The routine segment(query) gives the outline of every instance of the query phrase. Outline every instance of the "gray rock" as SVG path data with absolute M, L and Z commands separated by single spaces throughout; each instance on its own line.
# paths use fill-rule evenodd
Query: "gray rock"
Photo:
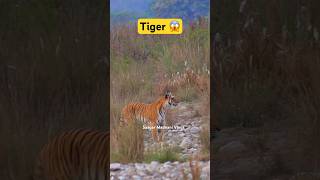
M 130 167 L 126 169 L 128 170 L 126 170 L 128 175 L 132 175 L 136 174 L 136 171 L 134 167 L 130 166 Z
M 200 138 L 200 135 L 198 134 L 192 134 L 192 136 L 191 137 L 196 140 Z M 197 145 L 196 143 L 195 145 Z
M 119 163 L 111 163 L 110 166 L 110 170 L 112 171 L 116 171 L 121 169 L 121 164 Z
M 159 173 L 163 174 L 168 172 L 168 168 L 164 167 L 160 167 L 159 172 Z
M 180 144 L 180 146 L 184 148 L 188 148 L 192 146 L 192 144 L 190 143 L 192 143 L 190 139 L 188 138 L 184 138 Z
M 195 148 L 191 148 L 190 147 L 189 152 L 196 152 L 198 150 Z
M 173 162 L 174 165 L 178 165 L 179 163 L 179 161 L 177 161 Z
M 158 168 L 159 164 L 157 161 L 152 161 L 151 164 L 149 164 L 146 168 L 149 172 L 153 172 L 157 171 L 159 167 Z
M 199 138 L 199 133 L 201 130 L 201 121 L 203 118 L 196 117 L 198 118 L 192 117 L 195 113 L 195 104 L 190 105 L 186 103 L 182 103 L 178 105 L 183 108 L 177 110 L 178 113 L 175 120 L 176 126 L 180 126 L 181 128 L 169 130 L 164 131 L 164 144 L 171 146 L 177 146 L 177 145 L 181 148 L 181 152 L 179 154 L 181 158 L 189 158 L 193 154 L 197 153 L 200 149 L 201 145 Z M 161 163 L 154 161 L 150 163 L 137 163 L 121 164 L 115 163 L 111 164 L 111 168 L 110 174 L 113 179 L 134 179 L 138 180 L 142 179 L 144 180 L 163 179 L 167 180 L 172 179 L 183 179 L 181 169 L 185 169 L 188 177 L 191 178 L 191 174 L 189 164 L 189 162 L 169 162 Z M 158 143 L 154 142 L 150 132 L 146 131 L 144 138 L 145 151 L 149 150 L 152 151 L 157 147 Z M 199 162 L 201 169 L 201 179 L 209 179 L 210 167 L 210 162 Z M 228 152 L 228 146 L 226 146 L 221 152 Z
M 142 177 L 135 175 L 132 176 L 133 180 L 142 180 Z
M 202 168 L 202 172 L 205 174 L 210 174 L 210 164 L 206 165 L 206 166 Z
M 144 164 L 136 163 L 135 164 L 135 168 L 138 170 L 144 170 L 145 169 L 145 165 Z
M 198 127 L 192 127 L 190 130 L 190 131 L 192 134 L 196 134 L 200 132 L 200 128 Z
M 162 180 L 172 180 L 169 178 L 163 177 Z
M 143 170 L 136 170 L 136 173 L 140 176 L 146 176 L 146 172 Z

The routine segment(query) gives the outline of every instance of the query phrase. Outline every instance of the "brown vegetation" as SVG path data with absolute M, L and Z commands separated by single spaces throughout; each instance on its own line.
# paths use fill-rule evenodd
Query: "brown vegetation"
M 319 102 L 320 90 L 319 86 L 320 52 L 318 33 L 319 29 L 319 14 L 314 7 L 319 5 L 319 1 L 261 1 L 257 2 L 249 0 L 245 2 L 241 0 L 231 6 L 227 7 L 228 1 L 216 2 L 214 7 L 218 8 L 217 13 L 213 15 L 217 20 L 226 16 L 229 25 L 217 21 L 215 28 L 215 41 L 213 45 L 214 57 L 213 70 L 216 83 L 220 84 L 221 88 L 215 96 L 217 101 L 214 102 L 214 113 L 217 117 L 217 121 L 222 128 L 234 127 L 257 128 L 267 134 L 278 128 L 290 134 L 284 138 L 288 149 L 282 149 L 287 159 L 292 159 L 289 164 L 287 163 L 285 168 L 289 169 L 293 172 L 301 172 L 306 171 L 319 172 L 319 167 L 320 158 L 319 153 L 320 147 L 316 141 L 320 136 L 320 121 L 319 117 L 320 109 Z
M 32 174 L 35 158 L 44 144 L 52 137 L 64 131 L 77 128 L 87 128 L 107 130 L 109 125 L 108 116 L 108 88 L 107 36 L 107 19 L 104 13 L 106 9 L 104 2 L 86 2 L 85 7 L 80 0 L 71 4 L 64 1 L 52 5 L 51 1 L 37 1 L 27 2 L 14 0 L 1 3 L 0 10 L 1 14 L 0 37 L 0 179 L 9 179 L 13 180 L 28 179 Z
M 121 110 L 126 103 L 133 102 L 138 102 L 149 103 L 153 101 L 164 94 L 166 90 L 172 91 L 178 101 L 201 101 L 203 96 L 209 97 L 209 39 L 209 33 L 208 24 L 203 25 L 207 20 L 201 19 L 202 25 L 198 25 L 198 20 L 194 24 L 194 28 L 185 28 L 184 34 L 177 36 L 152 36 L 138 35 L 134 26 L 116 25 L 111 30 L 111 98 L 111 129 L 117 129 L 118 127 Z M 169 124 L 174 124 L 176 113 L 174 110 L 168 112 L 167 120 Z M 112 151 L 116 153 L 120 150 L 118 146 L 120 139 L 113 139 L 111 142 Z

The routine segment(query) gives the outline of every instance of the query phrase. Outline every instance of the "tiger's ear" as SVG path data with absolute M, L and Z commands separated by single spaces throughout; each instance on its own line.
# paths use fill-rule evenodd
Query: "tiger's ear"
M 171 96 L 171 92 L 170 91 L 166 91 L 165 96 L 166 99 L 170 97 Z

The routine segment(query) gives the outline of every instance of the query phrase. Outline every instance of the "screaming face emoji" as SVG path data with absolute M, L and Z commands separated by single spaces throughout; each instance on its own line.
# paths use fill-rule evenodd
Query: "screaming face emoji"
M 170 24 L 170 29 L 173 33 L 173 31 L 179 32 L 179 30 L 180 24 L 176 21 L 171 21 Z

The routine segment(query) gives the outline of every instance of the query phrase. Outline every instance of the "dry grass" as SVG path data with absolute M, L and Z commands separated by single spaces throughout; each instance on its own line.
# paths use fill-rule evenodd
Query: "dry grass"
M 239 28 L 234 29 L 235 36 L 230 41 L 230 43 L 223 43 L 223 41 L 217 41 L 214 45 L 214 53 L 215 59 L 213 65 L 214 76 L 217 85 L 221 86 L 214 95 L 216 100 L 214 106 L 215 113 L 218 122 L 221 128 L 242 126 L 248 128 L 262 128 L 266 125 L 271 125 L 289 132 L 290 136 L 281 138 L 286 138 L 287 142 L 294 143 L 295 149 L 292 149 L 292 159 L 295 159 L 290 166 L 295 171 L 319 171 L 320 167 L 320 158 L 319 153 L 320 147 L 316 141 L 320 136 L 320 98 L 319 73 L 320 65 L 319 42 L 309 38 L 302 38 L 300 37 L 313 36 L 307 32 L 289 32 L 297 36 L 284 36 L 285 33 L 289 34 L 288 30 L 280 29 L 286 25 L 281 19 L 278 14 L 269 14 L 264 12 L 258 17 L 254 15 L 257 10 L 259 5 L 252 1 L 247 1 L 246 10 L 239 14 L 239 18 L 244 21 L 239 23 Z M 266 18 L 267 23 L 263 25 L 256 22 L 261 22 L 262 17 Z M 254 22 L 248 24 L 245 20 L 253 18 Z M 274 28 L 280 28 L 279 32 L 273 32 Z M 269 27 L 269 23 L 278 25 L 274 27 Z M 275 1 L 269 4 L 271 8 L 276 3 Z M 299 153 L 293 153 L 298 149 Z M 307 8 L 306 11 L 313 10 Z M 244 28 L 246 22 L 248 26 Z
M 210 146 L 211 148 L 210 144 L 212 143 L 210 140 L 210 124 L 215 122 L 213 122 L 211 121 L 210 114 L 210 93 L 209 88 L 201 92 L 202 93 L 200 99 L 200 108 L 198 109 L 200 116 L 201 114 L 202 124 L 203 122 L 202 128 L 200 132 L 200 136 L 201 148 L 202 154 L 200 158 L 199 156 L 199 159 L 204 160 L 210 160 L 210 151 L 211 153 Z M 211 117 L 214 118 L 216 117 Z
M 168 111 L 166 115 L 166 120 L 167 126 L 171 126 L 176 124 L 177 122 L 178 124 L 177 114 L 178 116 L 178 111 L 177 109 L 173 109 L 169 111 Z
M 213 6 L 216 13 L 212 13 L 214 26 L 212 31 L 217 32 L 214 36 L 215 40 L 213 46 L 214 60 L 212 64 L 215 91 L 214 95 L 214 121 L 224 128 L 241 126 L 247 128 L 255 128 L 268 134 L 272 134 L 272 131 L 288 132 L 288 136 L 275 138 L 283 141 L 280 152 L 284 151 L 280 158 L 285 160 L 285 167 L 279 168 L 277 173 L 285 173 L 280 169 L 290 169 L 294 175 L 298 172 L 319 172 L 320 163 L 319 150 L 319 143 L 315 143 L 319 137 L 320 111 L 319 70 L 320 52 L 318 27 L 320 22 L 313 19 L 320 15 L 315 7 L 320 4 L 317 0 L 306 1 L 269 1 L 263 1 L 239 0 L 234 2 L 228 1 L 215 1 Z M 264 138 L 260 144 L 266 144 Z M 291 19 L 282 17 L 296 17 Z
M 159 93 L 163 93 L 167 90 L 169 89 L 173 92 L 177 92 L 177 93 L 182 95 L 182 98 L 187 98 L 191 95 L 195 96 L 199 93 L 200 94 L 205 94 L 209 92 L 209 77 L 210 73 L 206 66 L 203 66 L 203 71 L 200 75 L 200 72 L 197 73 L 192 70 L 188 67 L 187 63 L 185 61 L 185 66 L 183 70 L 180 72 L 175 73 L 177 74 L 172 74 L 170 78 L 165 78 L 160 81 L 158 86 L 156 87 L 156 91 Z M 195 98 L 195 97 L 190 96 L 191 100 Z M 192 91 L 191 93 L 188 91 Z
M 193 158 L 195 159 L 190 159 L 189 161 L 189 165 L 191 170 L 192 178 L 194 180 L 200 180 L 201 171 L 200 169 L 199 162 L 197 158 Z
M 111 119 L 111 129 L 117 129 L 118 127 L 121 110 L 127 102 L 138 102 L 149 103 L 155 100 L 160 96 L 164 95 L 166 90 L 172 91 L 178 101 L 190 101 L 200 100 L 203 94 L 208 94 L 209 80 L 209 33 L 208 24 L 200 26 L 196 21 L 193 28 L 186 28 L 185 32 L 179 36 L 148 36 L 138 35 L 134 26 L 119 25 L 115 26 L 111 29 L 111 85 L 111 111 L 110 115 Z M 119 139 L 114 139 L 111 143 L 112 151 L 116 152 L 120 152 L 119 141 L 123 141 L 121 136 Z M 175 123 L 176 112 L 174 110 L 168 113 L 167 120 L 167 125 L 171 125 Z
M 201 172 L 201 170 L 199 164 L 199 159 L 196 155 L 195 157 L 191 157 L 189 160 L 189 164 L 192 180 L 200 180 Z M 189 178 L 186 172 L 185 173 L 185 169 L 181 169 L 181 173 L 182 173 L 183 180 L 188 180 Z
M 210 127 L 211 126 L 207 125 L 203 127 L 200 132 L 200 139 L 202 151 L 202 159 L 210 159 Z
M 117 129 L 117 130 L 112 131 L 112 138 L 111 142 L 112 144 L 117 146 L 117 150 L 116 152 L 114 148 L 112 152 L 111 153 L 111 161 L 114 162 L 120 162 L 124 163 L 133 162 L 139 162 L 143 161 L 144 157 L 144 131 L 141 126 L 143 126 L 142 125 L 136 122 L 132 122 L 127 125 Z
M 108 93 L 107 85 L 108 81 L 107 44 L 107 36 L 106 19 L 103 13 L 106 4 L 95 2 L 91 2 L 84 6 L 79 1 L 72 4 L 72 9 L 78 9 L 78 11 L 66 11 L 60 11 L 71 7 L 63 1 L 59 6 L 59 10 L 55 5 L 48 5 L 39 1 L 33 1 L 32 4 L 13 0 L 2 6 L 1 11 L 4 15 L 0 18 L 4 25 L 0 27 L 0 134 L 0 179 L 27 179 L 32 175 L 35 159 L 42 146 L 52 137 L 63 131 L 78 128 L 108 129 L 109 125 L 108 118 Z

